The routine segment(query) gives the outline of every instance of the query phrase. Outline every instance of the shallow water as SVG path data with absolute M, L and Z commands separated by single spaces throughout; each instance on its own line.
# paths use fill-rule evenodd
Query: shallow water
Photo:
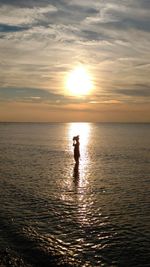
M 41 262 L 48 258 L 50 252 L 68 256 L 70 262 L 77 262 L 80 267 L 86 264 L 90 266 L 135 266 L 139 267 L 149 266 L 150 258 L 150 251 L 149 247 L 150 237 L 149 225 L 150 219 L 149 201 L 150 189 L 149 185 L 150 171 L 150 124 L 108 124 L 76 123 L 37 124 L 25 123 L 0 123 L 0 220 L 1 224 L 0 229 L 1 235 L 0 244 L 1 248 L 10 246 L 24 255 L 28 253 L 28 258 L 32 257 L 31 250 L 37 251 L 38 256 L 44 250 L 45 259 L 41 258 Z M 81 157 L 78 169 L 74 164 L 73 155 L 72 137 L 80 133 L 80 149 Z

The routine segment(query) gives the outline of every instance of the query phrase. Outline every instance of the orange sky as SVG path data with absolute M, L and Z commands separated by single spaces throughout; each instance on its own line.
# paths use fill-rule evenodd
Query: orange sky
M 150 112 L 149 104 L 143 104 L 139 105 L 135 104 L 130 105 L 126 104 L 98 104 L 93 106 L 93 104 L 74 106 L 68 105 L 68 107 L 56 107 L 52 109 L 49 105 L 45 104 L 15 103 L 3 103 L 0 107 L 0 121 L 6 121 L 41 122 L 59 122 L 82 121 L 91 122 L 89 121 L 96 122 L 150 122 Z

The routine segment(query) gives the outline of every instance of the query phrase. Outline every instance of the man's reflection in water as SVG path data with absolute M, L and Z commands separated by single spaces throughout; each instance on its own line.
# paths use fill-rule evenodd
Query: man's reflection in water
M 79 181 L 79 162 L 76 162 L 74 166 L 73 174 L 74 180 L 75 185 L 77 186 Z

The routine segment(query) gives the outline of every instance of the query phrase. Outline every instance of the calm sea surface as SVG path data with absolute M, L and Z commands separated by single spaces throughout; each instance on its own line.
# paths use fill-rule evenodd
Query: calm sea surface
M 65 255 L 80 266 L 122 266 L 127 267 L 132 266 L 141 267 L 150 266 L 150 186 L 149 182 L 150 176 L 150 124 L 108 124 L 76 123 L 37 124 L 25 123 L 0 123 L 0 248 L 10 247 L 29 258 L 36 254 L 41 263 L 41 267 L 46 265 L 46 259 L 51 254 Z M 74 164 L 73 153 L 72 136 L 80 134 L 80 150 L 81 156 L 78 169 Z

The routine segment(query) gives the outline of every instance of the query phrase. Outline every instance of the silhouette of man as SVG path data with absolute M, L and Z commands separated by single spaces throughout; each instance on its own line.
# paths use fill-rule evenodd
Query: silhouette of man
M 80 146 L 79 139 L 79 135 L 74 137 L 73 138 L 74 153 L 74 158 L 76 163 L 79 163 L 80 152 L 79 147 Z

